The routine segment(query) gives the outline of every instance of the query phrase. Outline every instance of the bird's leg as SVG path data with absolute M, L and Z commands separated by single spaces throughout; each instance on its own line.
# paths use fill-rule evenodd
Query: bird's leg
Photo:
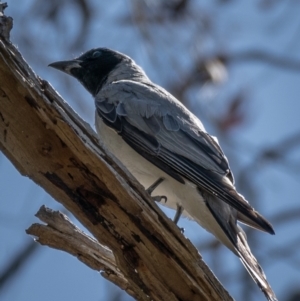
M 160 178 L 153 183 L 150 187 L 146 189 L 146 192 L 151 195 L 154 190 L 164 181 L 164 178 L 160 177 L 162 178 Z
M 178 204 L 176 204 L 177 206 L 177 208 L 173 221 L 177 226 L 177 224 L 180 218 L 182 213 L 184 210 L 183 206 L 182 206 Z M 184 233 L 184 228 L 179 228 L 182 233 Z
M 176 213 L 173 220 L 173 221 L 176 225 L 177 224 L 184 209 L 181 205 L 177 204 L 176 203 L 177 207 Z
M 147 190 L 146 188 L 146 192 L 151 196 L 152 192 L 164 181 L 164 178 L 160 177 L 162 178 L 160 178 L 153 183 Z M 155 197 L 151 197 L 154 201 L 159 202 L 160 202 L 163 198 L 165 202 L 167 201 L 167 197 L 165 196 L 153 196 Z

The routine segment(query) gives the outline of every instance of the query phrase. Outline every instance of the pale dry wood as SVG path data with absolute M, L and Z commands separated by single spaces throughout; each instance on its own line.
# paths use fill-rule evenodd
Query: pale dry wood
M 166 217 L 138 183 L 118 161 L 107 151 L 89 125 L 80 119 L 76 114 L 60 97 L 49 84 L 35 75 L 16 48 L 3 37 L 0 41 L 0 148 L 20 172 L 42 187 L 55 199 L 62 204 L 89 230 L 99 243 L 108 247 L 113 252 L 116 265 L 127 282 L 125 290 L 139 300 L 225 300 L 233 300 L 205 264 L 195 248 L 182 234 L 178 228 Z
M 130 291 L 133 297 L 137 297 L 130 288 L 128 282 L 118 268 L 116 264 L 115 258 L 111 250 L 101 244 L 95 239 L 86 234 L 75 225 L 71 221 L 66 215 L 58 211 L 54 211 L 42 205 L 36 215 L 42 222 L 46 223 L 46 225 L 37 223 L 30 226 L 25 232 L 36 237 L 36 241 L 42 245 L 46 245 L 52 248 L 64 251 L 78 258 L 82 262 L 92 269 L 102 273 L 100 274 L 123 289 Z

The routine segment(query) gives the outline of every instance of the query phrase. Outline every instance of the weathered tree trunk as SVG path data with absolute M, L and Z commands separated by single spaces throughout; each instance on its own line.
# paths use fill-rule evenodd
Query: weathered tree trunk
M 102 271 L 102 275 L 122 288 L 138 300 L 233 300 L 207 267 L 195 247 L 185 238 L 177 227 L 158 207 L 149 197 L 141 186 L 116 159 L 105 148 L 94 132 L 60 97 L 48 83 L 35 75 L 16 48 L 8 40 L 11 20 L 2 15 L 0 22 L 0 148 L 21 174 L 30 178 L 70 211 L 97 239 L 90 238 L 80 231 L 63 215 L 42 207 L 38 216 L 49 225 L 35 224 L 28 229 L 28 233 L 37 236 L 40 243 L 63 250 L 77 257 L 91 268 Z

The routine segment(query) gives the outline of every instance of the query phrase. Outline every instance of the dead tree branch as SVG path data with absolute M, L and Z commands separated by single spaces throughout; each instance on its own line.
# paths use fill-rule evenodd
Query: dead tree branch
M 42 245 L 46 245 L 52 248 L 64 251 L 78 258 L 82 262 L 94 270 L 101 271 L 101 275 L 117 285 L 121 288 L 131 292 L 132 296 L 137 297 L 129 286 L 128 282 L 119 270 L 116 264 L 115 258 L 111 250 L 101 244 L 96 240 L 85 233 L 73 224 L 67 216 L 58 211 L 54 211 L 44 206 L 42 206 L 35 216 L 48 225 L 38 224 L 33 224 L 26 231 L 26 233 L 37 237 L 36 241 Z
M 204 263 L 195 247 L 185 238 L 177 227 L 166 217 L 138 183 L 118 161 L 107 151 L 93 131 L 59 96 L 49 84 L 35 75 L 16 48 L 6 38 L 1 27 L 0 52 L 0 148 L 21 174 L 30 178 L 44 189 L 55 199 L 66 207 L 92 234 L 100 244 L 106 246 L 112 251 L 119 274 L 114 274 L 116 281 L 109 277 L 107 278 L 117 283 L 121 278 L 125 286 L 120 285 L 131 295 L 140 300 L 233 300 Z M 68 237 L 51 225 L 53 237 L 46 244 L 55 246 L 54 238 L 66 242 L 66 251 L 79 256 L 78 250 L 70 249 L 75 245 L 71 245 L 72 230 Z M 93 260 L 88 253 L 81 257 L 91 268 Z M 0 24 L 4 24 L 8 19 L 2 15 Z M 87 250 L 92 250 L 88 247 L 88 241 L 82 237 Z M 113 269 L 107 270 L 103 264 L 104 273 L 112 273 Z M 109 260 L 104 255 L 103 260 Z

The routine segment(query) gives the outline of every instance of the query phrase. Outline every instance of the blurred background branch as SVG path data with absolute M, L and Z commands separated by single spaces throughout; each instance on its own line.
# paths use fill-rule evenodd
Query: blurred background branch
M 93 47 L 106 46 L 123 52 L 134 58 L 146 71 L 153 81 L 165 87 L 189 107 L 203 122 L 208 131 L 218 138 L 230 162 L 238 188 L 255 207 L 271 220 L 275 228 L 276 236 L 272 237 L 246 229 L 250 245 L 264 269 L 271 284 L 281 301 L 290 301 L 299 299 L 299 240 L 300 214 L 299 210 L 300 126 L 299 118 L 300 72 L 300 21 L 299 16 L 300 4 L 294 1 L 257 0 L 253 2 L 225 0 L 209 1 L 174 0 L 161 1 L 149 0 L 117 0 L 113 2 L 90 0 L 71 0 L 50 1 L 24 0 L 20 6 L 13 0 L 6 11 L 14 18 L 14 29 L 11 35 L 12 41 L 18 45 L 27 60 L 41 76 L 48 79 L 71 105 L 84 119 L 94 125 L 93 99 L 71 79 L 51 72 L 45 67 L 51 62 L 77 56 L 82 52 Z M 5 269 L 8 256 L 12 259 L 29 244 L 23 230 L 32 222 L 33 213 L 44 203 L 52 207 L 53 201 L 24 179 L 20 179 L 6 160 L 0 154 L 0 195 L 1 199 L 0 216 L 0 235 L 3 242 L 0 247 L 0 275 Z M 180 220 L 180 226 L 185 228 L 185 235 L 195 243 L 215 273 L 237 300 L 261 301 L 261 296 L 236 258 L 197 225 L 187 220 Z M 87 290 L 82 297 L 76 289 L 76 274 L 88 282 L 100 283 L 99 277 L 89 273 L 61 255 L 55 255 L 39 248 L 33 255 L 46 265 L 60 260 L 66 264 L 65 272 L 62 276 L 49 273 L 55 287 L 49 294 L 49 300 L 57 299 L 56 290 L 70 299 L 70 291 L 74 291 L 73 300 L 81 300 L 87 296 L 91 300 L 130 300 L 110 286 L 101 283 L 101 289 L 92 292 Z M 26 299 L 35 300 L 40 299 L 37 291 L 28 290 L 32 276 L 43 288 L 43 273 L 32 263 L 32 256 L 20 260 L 16 259 L 22 266 L 11 280 L 12 285 L 4 285 L 0 291 L 1 300 L 24 300 L 26 291 Z M 63 292 L 59 283 L 70 281 L 71 290 Z M 173 212 L 165 211 L 173 217 Z M 18 194 L 16 187 L 23 192 Z

